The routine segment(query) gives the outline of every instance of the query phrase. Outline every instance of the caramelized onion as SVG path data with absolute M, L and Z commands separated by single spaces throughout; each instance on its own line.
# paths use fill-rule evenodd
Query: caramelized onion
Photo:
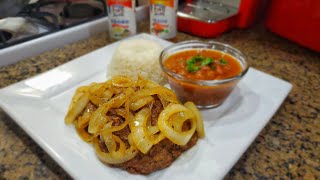
M 181 145 L 187 144 L 196 130 L 199 137 L 203 137 L 204 133 L 203 122 L 200 113 L 192 102 L 188 102 L 183 105 L 179 103 L 175 94 L 170 90 L 155 83 L 140 77 L 135 81 L 128 77 L 122 76 L 115 76 L 110 80 L 103 83 L 93 83 L 88 86 L 84 86 L 77 89 L 71 103 L 65 119 L 66 124 L 74 123 L 79 134 L 82 139 L 87 142 L 91 142 L 94 144 L 96 153 L 100 160 L 109 164 L 117 164 L 125 162 L 135 157 L 140 150 L 143 154 L 147 154 L 151 148 L 162 140 L 167 138 L 176 144 Z M 152 106 L 157 96 L 164 110 L 160 114 L 155 125 L 151 125 L 151 114 Z M 118 136 L 116 132 L 124 130 L 126 128 L 130 129 L 128 137 Z M 186 122 L 189 126 L 185 126 Z
M 118 164 L 123 163 L 135 157 L 138 152 L 138 150 L 133 147 L 135 146 L 130 146 L 130 148 L 125 150 L 125 152 L 124 153 L 118 152 L 114 152 L 112 155 L 109 153 L 104 152 L 101 150 L 99 140 L 96 139 L 94 143 L 95 147 L 96 153 L 100 160 L 106 163 L 111 164 Z
M 146 125 L 151 113 L 151 110 L 148 108 L 144 108 L 138 112 L 130 124 L 130 128 L 132 132 L 132 138 L 135 144 L 140 151 L 145 154 L 149 151 L 153 144 L 148 135 L 147 134 L 147 130 Z
M 89 101 L 89 96 L 88 89 L 87 87 L 83 87 L 78 89 L 72 99 L 72 101 L 69 107 L 68 113 L 67 114 L 65 118 L 65 122 L 68 124 L 71 124 L 76 118 L 84 109 L 88 103 Z
M 136 111 L 137 110 L 149 103 L 154 100 L 152 96 L 147 96 L 145 97 L 144 97 L 136 101 L 131 103 L 130 106 L 130 110 Z
M 202 117 L 199 111 L 194 104 L 195 103 L 189 102 L 187 102 L 183 105 L 186 107 L 191 110 L 195 114 L 197 122 L 197 125 L 196 130 L 199 138 L 203 138 L 205 136 L 204 125 Z
M 186 145 L 189 140 L 190 140 L 196 129 L 196 124 L 195 115 L 188 109 L 182 105 L 180 104 L 169 104 L 160 114 L 158 120 L 158 125 L 161 132 L 170 140 L 176 144 L 181 145 Z M 183 124 L 186 120 L 190 120 L 191 122 L 191 128 L 187 131 L 183 131 L 179 129 L 175 129 L 170 125 L 169 120 L 173 121 L 171 117 L 171 120 L 170 117 L 178 112 L 181 117 L 180 123 L 181 129 Z
M 153 95 L 157 94 L 157 95 L 162 97 L 165 100 L 169 102 L 175 103 L 179 103 L 176 96 L 172 91 L 167 88 L 159 86 L 158 87 L 143 89 L 139 90 L 135 92 L 134 96 L 132 96 L 130 100 L 133 102 L 135 102 L 144 97 Z

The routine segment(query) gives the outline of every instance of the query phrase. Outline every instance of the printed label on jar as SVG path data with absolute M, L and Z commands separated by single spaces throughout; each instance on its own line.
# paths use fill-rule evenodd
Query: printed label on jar
M 108 16 L 110 21 L 109 25 L 109 29 L 111 38 L 116 39 L 121 39 L 126 37 L 132 35 L 136 34 L 136 29 L 135 8 L 135 0 L 107 0 L 108 12 Z
M 161 38 L 167 39 L 175 37 L 177 32 L 177 17 L 176 13 L 177 9 L 177 0 L 150 0 L 150 30 L 151 34 L 155 35 Z

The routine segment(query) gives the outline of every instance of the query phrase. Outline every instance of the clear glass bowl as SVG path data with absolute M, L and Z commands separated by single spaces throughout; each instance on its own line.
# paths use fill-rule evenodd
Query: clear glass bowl
M 160 56 L 160 64 L 163 71 L 168 78 L 168 82 L 171 88 L 177 95 L 177 96 L 181 102 L 191 101 L 195 103 L 199 108 L 209 108 L 216 107 L 223 103 L 230 94 L 239 81 L 246 73 L 248 69 L 248 65 L 246 61 L 245 57 L 241 52 L 234 48 L 229 45 L 212 41 L 208 42 L 194 41 L 187 41 L 178 43 L 168 47 L 163 50 Z M 230 78 L 219 80 L 203 80 L 189 79 L 181 75 L 175 73 L 165 67 L 164 64 L 167 58 L 174 54 L 179 52 L 193 49 L 202 50 L 208 49 L 213 50 L 219 51 L 222 53 L 228 54 L 232 56 L 237 60 L 238 60 L 243 70 L 236 76 Z

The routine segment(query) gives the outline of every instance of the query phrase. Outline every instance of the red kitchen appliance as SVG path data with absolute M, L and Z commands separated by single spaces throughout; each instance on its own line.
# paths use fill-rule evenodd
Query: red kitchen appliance
M 320 0 L 272 0 L 269 7 L 267 16 L 266 21 L 266 25 L 269 30 L 291 40 L 316 51 L 320 52 Z
M 251 25 L 254 21 L 257 16 L 257 12 L 262 3 L 262 0 L 187 0 L 179 2 L 178 15 L 178 30 L 195 35 L 203 37 L 215 37 L 228 30 L 235 27 L 240 28 L 245 28 Z

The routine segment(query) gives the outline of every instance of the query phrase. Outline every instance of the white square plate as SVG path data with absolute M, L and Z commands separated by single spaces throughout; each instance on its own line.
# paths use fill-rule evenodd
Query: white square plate
M 153 173 L 147 176 L 130 174 L 123 170 L 108 167 L 99 161 L 95 154 L 93 147 L 80 139 L 73 126 L 65 126 L 64 119 L 69 104 L 75 90 L 78 86 L 106 80 L 106 68 L 118 43 L 114 43 L 39 75 L 4 88 L 0 90 L 0 106 L 57 162 L 75 179 L 124 179 L 128 178 L 140 180 L 147 179 L 169 179 L 173 178 L 185 180 L 192 179 L 210 180 L 223 178 L 241 156 L 274 114 L 290 91 L 292 86 L 287 82 L 251 68 L 224 104 L 217 108 L 202 111 L 205 123 L 206 136 L 204 140 L 199 140 L 196 146 L 186 152 L 173 163 L 170 167 Z M 170 45 L 171 43 L 146 34 L 141 34 L 131 38 L 142 38 L 154 40 L 164 46 Z

